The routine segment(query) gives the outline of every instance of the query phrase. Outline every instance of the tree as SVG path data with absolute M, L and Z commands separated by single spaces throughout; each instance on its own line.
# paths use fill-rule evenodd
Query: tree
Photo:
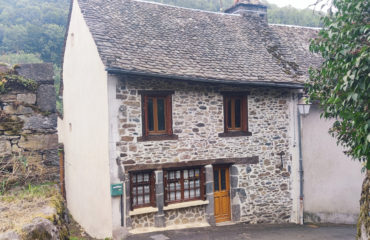
M 356 159 L 366 162 L 367 169 L 370 169 L 369 155 L 370 139 L 369 97 L 370 73 L 370 6 L 368 0 L 333 0 L 333 5 L 336 11 L 323 19 L 324 27 L 319 33 L 318 38 L 311 42 L 310 50 L 321 55 L 324 61 L 320 69 L 310 69 L 310 80 L 307 86 L 311 101 L 318 101 L 323 110 L 322 116 L 326 118 L 335 118 L 336 120 L 330 131 L 337 139 L 339 144 L 343 145 L 347 149 L 346 153 Z

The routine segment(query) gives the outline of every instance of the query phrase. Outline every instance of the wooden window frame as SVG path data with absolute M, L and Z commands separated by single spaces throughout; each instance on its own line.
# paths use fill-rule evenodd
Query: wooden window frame
M 148 207 L 153 206 L 151 207 L 156 207 L 155 186 L 155 176 L 154 171 L 139 171 L 135 172 L 130 172 L 130 202 L 131 210 L 144 207 Z M 149 196 L 150 194 L 150 203 L 145 204 L 140 204 L 134 205 L 133 201 L 134 197 L 133 192 L 133 188 L 136 187 L 136 197 L 141 196 L 143 197 L 143 202 L 144 200 L 145 193 L 143 188 L 143 192 L 140 196 L 138 193 L 138 186 L 144 186 L 149 184 L 149 187 L 150 191 Z M 138 184 L 137 177 L 138 174 L 149 174 L 149 182 L 145 182 L 139 183 Z M 134 177 L 136 177 L 136 183 L 132 182 Z
M 182 202 L 185 202 L 199 200 L 205 200 L 206 196 L 205 195 L 205 171 L 204 167 L 186 167 L 188 168 L 184 168 L 168 169 L 163 171 L 164 195 L 164 201 L 165 205 Z M 193 188 L 191 188 L 189 183 L 189 187 L 187 190 L 195 189 L 193 190 L 196 191 L 195 182 L 196 179 L 199 179 L 200 183 L 200 196 L 198 197 L 190 198 L 190 192 L 189 194 L 189 198 L 185 200 L 184 191 L 185 193 L 184 180 L 184 170 L 196 170 L 194 169 L 199 169 L 200 175 L 198 178 L 194 177 L 190 179 L 188 175 L 188 180 L 193 180 L 194 184 Z M 169 188 L 169 183 L 171 183 L 171 180 L 167 179 L 168 172 L 170 172 L 171 171 L 181 171 L 180 173 L 181 199 L 177 200 L 178 199 L 170 201 L 168 198 Z M 175 196 L 177 190 L 175 184 Z M 176 182 L 176 179 L 175 181 L 172 182 Z
M 251 136 L 252 134 L 253 133 L 249 132 L 248 121 L 248 92 L 222 92 L 223 97 L 224 117 L 224 132 L 219 134 L 219 137 L 228 137 L 247 136 Z M 241 113 L 240 128 L 236 128 L 235 125 L 235 108 L 232 104 L 232 108 L 230 111 L 232 111 L 231 115 L 232 121 L 232 126 L 230 129 L 228 126 L 228 111 L 229 111 L 227 102 L 230 98 L 234 104 L 235 106 L 235 100 L 240 98 L 241 102 Z
M 172 122 L 172 97 L 173 91 L 139 91 L 139 94 L 141 94 L 142 104 L 142 137 L 138 137 L 138 141 L 145 141 L 150 140 L 154 141 L 159 140 L 174 140 L 178 139 L 177 135 L 173 135 Z M 149 131 L 149 127 L 148 104 L 148 100 L 151 98 L 156 99 L 156 103 L 158 98 L 165 98 L 165 110 L 164 108 L 165 116 L 165 130 L 158 130 L 157 115 L 157 110 L 155 110 L 157 105 L 153 100 L 154 124 L 154 131 Z

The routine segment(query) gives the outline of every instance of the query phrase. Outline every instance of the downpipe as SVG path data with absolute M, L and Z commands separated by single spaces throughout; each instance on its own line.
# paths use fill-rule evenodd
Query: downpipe
M 299 224 L 303 225 L 304 223 L 303 213 L 304 211 L 304 204 L 303 185 L 303 173 L 304 175 L 303 166 L 302 147 L 301 141 L 302 143 L 301 134 L 301 116 L 297 105 L 297 113 L 298 133 L 298 137 L 299 157 L 299 175 L 300 187 L 299 204 L 300 208 L 299 209 Z

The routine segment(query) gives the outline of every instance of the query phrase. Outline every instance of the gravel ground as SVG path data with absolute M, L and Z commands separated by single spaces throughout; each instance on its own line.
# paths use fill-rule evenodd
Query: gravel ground
M 309 224 L 307 225 L 283 224 L 276 225 L 272 224 L 262 224 L 254 225 L 241 223 L 241 224 L 228 225 L 224 226 L 177 230 L 162 232 L 157 232 L 133 235 L 128 237 L 127 240 L 253 240 L 332 240 L 354 240 L 356 235 L 356 226 L 352 225 L 345 225 L 323 224 L 317 225 Z

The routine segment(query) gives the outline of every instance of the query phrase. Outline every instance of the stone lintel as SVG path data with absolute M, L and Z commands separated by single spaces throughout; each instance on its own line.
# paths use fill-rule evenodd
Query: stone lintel
M 228 165 L 235 164 L 256 164 L 260 161 L 258 156 L 251 156 L 253 157 L 233 158 L 224 158 L 214 159 L 202 160 L 198 160 L 179 162 L 168 163 L 156 164 L 143 164 L 129 165 L 125 165 L 125 170 L 128 171 L 155 170 L 157 170 L 173 168 L 192 167 L 197 166 L 202 166 L 214 164 L 230 164 Z

